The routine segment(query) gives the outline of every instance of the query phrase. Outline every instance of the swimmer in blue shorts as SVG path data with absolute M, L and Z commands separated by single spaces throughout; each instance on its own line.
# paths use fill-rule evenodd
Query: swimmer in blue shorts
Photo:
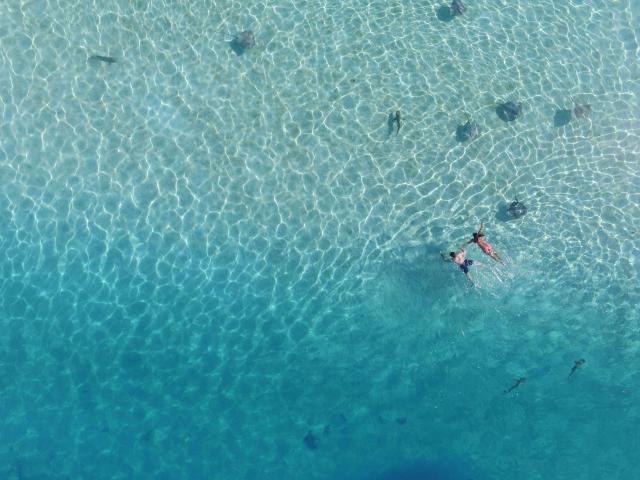
M 450 258 L 445 257 L 443 253 L 439 252 L 444 261 L 451 261 L 457 264 L 471 283 L 475 286 L 477 286 L 471 276 L 469 272 L 469 267 L 474 265 L 474 261 L 466 258 L 466 251 L 464 247 L 465 246 L 461 246 L 458 252 L 450 252 L 449 255 Z M 475 265 L 479 266 L 483 265 L 481 263 L 476 261 Z

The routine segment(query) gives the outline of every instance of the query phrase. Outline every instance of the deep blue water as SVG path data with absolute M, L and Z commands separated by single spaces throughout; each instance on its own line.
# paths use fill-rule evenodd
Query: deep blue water
M 452 18 L 443 2 L 184 2 L 115 1 L 94 3 L 8 0 L 0 5 L 0 425 L 0 479 L 293 479 L 352 480 L 631 479 L 639 478 L 640 284 L 640 83 L 638 2 L 469 2 L 464 16 Z M 474 245 L 467 246 L 477 289 L 440 256 L 467 241 L 480 224 L 504 263 L 494 262 Z M 506 100 L 522 104 L 522 115 L 506 123 L 495 111 Z M 256 43 L 245 50 L 234 48 L 233 35 L 251 29 Z M 527 215 L 513 220 L 505 211 L 515 197 L 527 205 Z M 479 124 L 478 137 L 468 140 L 457 134 L 468 120 Z M 577 103 L 592 106 L 588 118 L 572 114 Z M 401 111 L 401 130 L 391 119 Z

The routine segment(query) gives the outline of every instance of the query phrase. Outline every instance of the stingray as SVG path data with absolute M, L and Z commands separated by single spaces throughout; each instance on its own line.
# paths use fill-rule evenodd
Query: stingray
M 467 7 L 463 4 L 461 0 L 453 0 L 450 7 L 451 13 L 454 16 L 462 15 L 465 12 Z
M 522 203 L 518 201 L 517 196 L 514 201 L 508 206 L 507 211 L 510 217 L 515 219 L 519 218 L 523 216 L 527 213 L 527 207 Z
M 318 448 L 318 438 L 310 431 L 308 431 L 308 432 L 303 439 L 304 444 L 311 450 L 314 450 Z
M 586 104 L 576 104 L 574 109 L 574 113 L 577 118 L 585 118 L 589 117 L 592 111 L 591 106 L 592 105 Z
M 458 125 L 456 132 L 456 139 L 460 142 L 462 142 L 473 139 L 480 135 L 481 131 L 481 127 L 475 122 L 470 119 L 463 125 Z
M 511 101 L 501 104 L 496 107 L 496 112 L 499 118 L 505 122 L 509 122 L 515 120 L 522 112 L 522 104 L 520 103 L 517 104 Z
M 326 436 L 334 431 L 334 428 L 340 431 L 346 430 L 347 426 L 347 420 L 345 415 L 341 413 L 330 416 L 329 423 L 325 425 L 323 432 Z
M 239 55 L 243 54 L 246 50 L 250 49 L 255 46 L 256 42 L 255 40 L 255 36 L 252 30 L 245 30 L 234 36 L 230 43 L 231 48 Z

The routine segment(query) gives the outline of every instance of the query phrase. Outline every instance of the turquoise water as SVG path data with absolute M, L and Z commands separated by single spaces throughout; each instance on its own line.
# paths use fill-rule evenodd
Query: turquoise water
M 347 480 L 640 479 L 640 371 L 637 360 L 640 353 L 640 4 L 635 0 L 575 2 L 469 2 L 465 16 L 449 19 L 443 2 L 365 1 L 188 2 L 9 0 L 0 3 L 0 429 L 0 478 L 308 479 Z M 471 269 L 479 289 L 437 255 L 465 242 L 481 221 L 504 266 L 494 263 L 473 245 L 468 254 L 486 266 Z M 593 115 L 554 126 L 555 110 L 573 108 L 574 102 L 592 104 Z M 509 100 L 523 103 L 523 116 L 508 124 L 496 117 L 495 106 Z M 483 127 L 481 136 L 469 142 L 457 142 L 455 132 L 470 116 Z M 228 36 L 250 28 L 257 45 L 238 56 Z M 503 209 L 516 196 L 528 206 L 527 216 L 508 222 Z M 398 135 L 389 132 L 388 116 L 400 109 L 404 123 Z M 528 380 L 508 395 L 502 394 L 521 376 Z M 570 369 L 580 357 L 587 362 L 568 380 Z M 112 56 L 112 65 L 89 57 L 93 55 Z

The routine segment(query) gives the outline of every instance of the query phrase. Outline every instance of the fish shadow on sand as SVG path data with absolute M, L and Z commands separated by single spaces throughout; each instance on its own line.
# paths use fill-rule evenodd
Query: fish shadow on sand
M 438 20 L 445 22 L 451 22 L 455 17 L 455 15 L 453 14 L 449 5 L 442 5 L 437 9 L 436 13 Z
M 515 219 L 509 212 L 510 203 L 500 203 L 498 206 L 495 217 L 497 221 L 506 222 L 511 221 Z
M 553 123 L 554 121 L 554 127 L 558 128 L 569 124 L 572 118 L 572 111 L 567 109 L 559 109 L 555 111 L 554 118 Z
M 108 56 L 96 55 L 91 55 L 88 60 L 91 65 L 97 65 L 101 63 L 104 63 L 110 65 L 116 63 L 116 58 Z
M 501 203 L 500 205 L 499 203 L 495 216 L 496 220 L 503 222 L 507 222 L 514 219 L 509 215 L 508 210 L 508 204 Z
M 395 114 L 393 112 L 389 114 L 387 122 L 388 128 L 388 136 L 392 135 L 395 129 L 395 122 L 396 122 L 395 118 Z

